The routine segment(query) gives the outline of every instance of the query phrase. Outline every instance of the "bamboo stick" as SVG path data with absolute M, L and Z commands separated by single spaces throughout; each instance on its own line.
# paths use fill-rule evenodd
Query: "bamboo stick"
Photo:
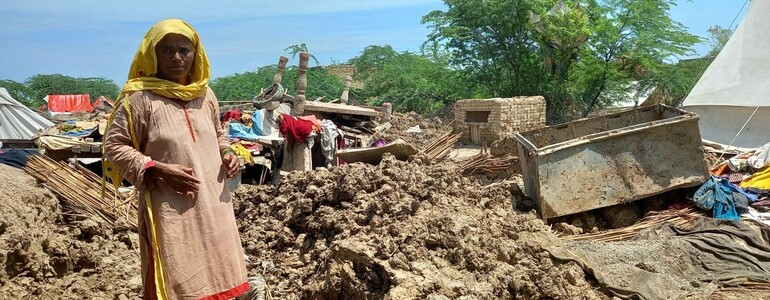
M 28 163 L 24 168 L 26 172 L 49 187 L 52 191 L 61 197 L 67 209 L 77 214 L 101 218 L 111 225 L 121 217 L 125 218 L 136 228 L 138 215 L 135 197 L 121 197 L 113 186 L 108 185 L 106 189 L 106 198 L 101 198 L 101 179 L 97 175 L 81 166 L 71 167 L 64 163 L 55 161 L 43 156 L 30 156 Z M 115 207 L 122 204 L 126 206 L 126 211 L 120 214 Z

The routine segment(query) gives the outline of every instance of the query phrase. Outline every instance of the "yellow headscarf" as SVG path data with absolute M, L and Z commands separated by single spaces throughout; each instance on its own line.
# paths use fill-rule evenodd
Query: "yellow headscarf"
M 204 49 L 196 31 L 187 23 L 178 19 L 168 19 L 159 22 L 152 26 L 145 36 L 132 62 L 127 81 L 123 87 L 116 103 L 115 108 L 109 118 L 106 127 L 102 146 L 103 152 L 109 129 L 114 121 L 115 112 L 122 106 L 126 110 L 129 132 L 134 148 L 138 150 L 140 146 L 136 137 L 134 130 L 132 117 L 128 99 L 133 92 L 146 90 L 165 97 L 190 101 L 205 95 L 207 90 L 210 76 L 209 62 Z M 171 33 L 180 34 L 191 40 L 196 49 L 190 84 L 184 85 L 155 77 L 157 73 L 157 58 L 155 52 L 155 47 L 166 35 Z M 149 194 L 145 192 L 144 199 L 147 203 L 147 213 L 149 214 L 151 242 L 155 258 L 154 262 L 156 291 L 157 299 L 166 299 L 164 273 L 159 254 L 160 253 L 158 239 L 152 220 L 152 213 Z M 111 161 L 105 159 L 103 154 L 102 198 L 105 194 L 106 178 L 109 178 L 115 188 L 119 187 L 124 178 Z M 123 204 L 116 202 L 116 209 Z

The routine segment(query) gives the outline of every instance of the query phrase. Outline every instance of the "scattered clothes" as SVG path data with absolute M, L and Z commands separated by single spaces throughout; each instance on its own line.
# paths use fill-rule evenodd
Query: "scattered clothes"
M 741 215 L 744 218 L 756 221 L 765 225 L 770 226 L 770 213 L 765 212 L 761 212 L 756 209 L 752 207 L 750 207 L 748 212 Z
M 719 164 L 710 170 L 709 171 L 710 175 L 721 176 L 729 173 L 730 169 L 726 161 Z
M 734 157 L 728 160 L 727 161 L 727 165 L 729 166 L 730 170 L 734 172 L 738 172 L 748 170 L 749 165 L 746 157 Z
M 251 154 L 251 152 L 242 145 L 239 143 L 232 143 L 230 147 L 235 153 L 238 156 L 244 159 L 244 161 L 250 165 L 254 165 L 254 160 Z
M 768 167 L 763 170 L 756 173 L 746 178 L 740 183 L 740 187 L 746 189 L 751 189 L 763 191 L 770 191 L 770 167 Z
M 321 149 L 325 159 L 325 164 L 327 168 L 331 167 L 334 157 L 336 150 L 336 139 L 338 136 L 337 127 L 331 120 L 325 119 L 321 122 Z
M 770 211 L 770 198 L 763 198 L 751 204 L 751 207 L 756 209 L 760 211 Z
M 320 131 L 322 127 L 322 125 L 315 115 L 310 115 L 306 116 L 299 116 L 296 118 L 309 121 L 313 123 L 315 131 Z
M 223 123 L 228 122 L 232 120 L 239 120 L 241 119 L 241 115 L 240 111 L 234 109 L 232 110 L 224 113 L 221 122 Z
M 263 129 L 263 117 L 264 111 L 262 111 L 258 110 L 251 114 L 251 118 L 253 123 L 251 126 L 256 134 L 263 136 L 268 135 Z
M 754 169 L 760 169 L 766 165 L 767 165 L 770 160 L 770 143 L 768 143 L 757 149 L 753 155 L 747 159 L 747 163 Z
M 717 219 L 732 220 L 739 220 L 740 218 L 736 210 L 732 190 L 728 181 L 724 178 L 720 178 L 712 175 L 711 178 L 698 189 L 693 196 L 693 200 L 699 208 L 712 211 L 712 216 Z
M 250 114 L 243 114 L 241 118 L 241 122 L 248 127 L 252 127 L 253 125 L 252 119 L 252 115 Z
M 748 193 L 740 187 L 737 185 L 733 183 L 729 183 L 728 185 L 734 193 L 738 193 L 747 198 L 750 203 L 753 202 L 757 201 L 759 197 L 756 194 Z
M 281 134 L 286 138 L 300 143 L 305 142 L 308 137 L 312 132 L 314 125 L 312 121 L 297 118 L 288 114 L 282 114 L 282 118 L 279 129 Z
M 231 139 L 237 138 L 243 140 L 257 140 L 260 136 L 253 128 L 240 123 L 234 122 L 230 122 L 228 126 L 228 138 Z
M 27 162 L 29 155 L 38 155 L 39 152 L 32 150 L 25 150 L 11 149 L 4 151 L 0 151 L 0 164 L 5 164 L 17 168 L 22 168 Z
M 739 214 L 743 214 L 748 212 L 749 208 L 750 201 L 745 195 L 738 192 L 733 191 L 733 193 L 732 193 L 736 211 Z
M 726 176 L 727 177 L 729 182 L 732 183 L 738 183 L 742 181 L 746 176 L 742 173 L 735 172 L 737 173 L 731 173 Z

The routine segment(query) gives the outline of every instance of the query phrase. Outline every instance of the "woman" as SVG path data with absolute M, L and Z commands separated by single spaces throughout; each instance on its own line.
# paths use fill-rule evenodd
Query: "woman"
M 230 299 L 245 293 L 248 289 L 243 251 L 238 233 L 229 192 L 225 183 L 225 177 L 233 177 L 238 173 L 239 164 L 219 123 L 217 98 L 208 87 L 209 66 L 206 54 L 196 32 L 185 21 L 171 19 L 158 22 L 149 30 L 136 54 L 131 66 L 128 79 L 121 92 L 120 101 L 111 117 L 104 140 L 105 174 L 117 185 L 124 177 L 135 185 L 140 192 L 139 224 L 144 299 Z

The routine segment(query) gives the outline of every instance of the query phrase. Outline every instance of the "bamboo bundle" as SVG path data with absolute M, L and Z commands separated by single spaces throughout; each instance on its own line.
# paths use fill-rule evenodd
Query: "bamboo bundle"
M 682 209 L 673 209 L 662 211 L 650 212 L 641 220 L 632 226 L 595 233 L 591 233 L 575 235 L 561 235 L 562 238 L 570 240 L 590 240 L 606 242 L 619 241 L 632 239 L 639 231 L 661 224 L 668 222 L 680 227 L 690 227 L 696 219 L 706 215 L 702 212 L 697 210 L 693 207 L 689 207 Z
M 518 157 L 509 155 L 505 156 L 497 157 L 488 154 L 482 153 L 459 162 L 459 166 L 463 174 L 469 175 L 473 174 L 492 173 L 504 171 L 510 169 L 518 159 Z
M 454 134 L 450 132 L 429 142 L 420 152 L 425 154 L 433 159 L 439 160 L 445 158 L 451 151 L 454 145 L 460 138 L 461 134 Z
M 112 225 L 120 218 L 125 219 L 135 230 L 137 227 L 138 213 L 135 195 L 128 197 L 122 197 L 112 185 L 107 185 L 104 200 L 101 196 L 101 178 L 89 170 L 79 166 L 74 169 L 65 163 L 54 161 L 42 155 L 32 155 L 23 169 L 29 174 L 43 183 L 62 198 L 66 208 L 78 214 L 100 218 Z

